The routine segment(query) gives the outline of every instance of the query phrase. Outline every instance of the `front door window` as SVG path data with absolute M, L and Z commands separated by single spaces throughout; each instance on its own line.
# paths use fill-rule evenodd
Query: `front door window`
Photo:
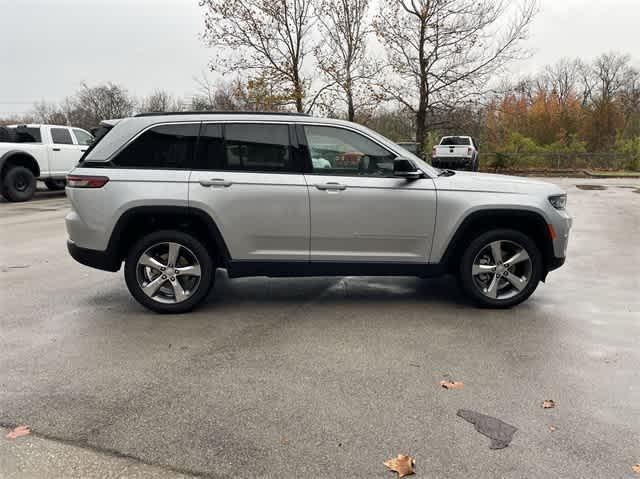
M 314 126 L 305 126 L 305 131 L 312 161 L 313 173 L 325 175 L 354 176 L 393 177 L 393 162 L 395 155 L 371 140 L 362 135 L 349 130 L 334 127 Z

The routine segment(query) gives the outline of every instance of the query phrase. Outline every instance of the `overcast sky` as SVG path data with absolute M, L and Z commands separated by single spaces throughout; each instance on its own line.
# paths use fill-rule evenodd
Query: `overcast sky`
M 211 53 L 198 38 L 203 26 L 202 13 L 197 0 L 0 0 L 0 116 L 12 112 L 28 112 L 36 100 L 58 101 L 75 92 L 82 81 L 93 84 L 110 80 L 123 85 L 134 95 L 143 96 L 158 88 L 165 89 L 175 95 L 188 98 L 195 92 L 194 76 L 205 70 Z M 534 53 L 532 58 L 513 67 L 515 72 L 531 72 L 564 56 L 590 59 L 603 52 L 613 50 L 631 54 L 637 66 L 640 62 L 640 44 L 637 32 L 640 15 L 640 0 L 541 0 L 542 10 L 536 19 L 527 45 Z

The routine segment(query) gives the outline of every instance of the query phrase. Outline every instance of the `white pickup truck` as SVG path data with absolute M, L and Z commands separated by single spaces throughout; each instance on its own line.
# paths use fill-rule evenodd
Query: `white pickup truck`
M 479 158 L 477 145 L 474 139 L 470 136 L 444 136 L 438 145 L 433 147 L 432 156 L 432 165 L 435 167 L 445 169 L 478 171 L 479 165 Z
M 0 193 L 9 201 L 26 201 L 32 198 L 36 190 L 36 180 L 41 179 L 50 190 L 64 189 L 66 174 L 77 165 L 79 159 L 93 141 L 93 136 L 85 130 L 79 128 L 53 125 L 11 125 L 0 128 Z

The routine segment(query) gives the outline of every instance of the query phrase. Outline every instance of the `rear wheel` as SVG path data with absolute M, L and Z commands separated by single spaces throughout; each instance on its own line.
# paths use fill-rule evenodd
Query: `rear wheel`
M 490 231 L 481 235 L 472 241 L 465 251 L 460 263 L 459 278 L 462 289 L 477 303 L 482 306 L 497 308 L 506 308 L 519 304 L 528 298 L 535 290 L 542 276 L 543 270 L 543 263 L 541 254 L 534 241 L 523 233 L 514 230 L 502 229 Z
M 215 270 L 210 254 L 200 241 L 190 235 L 177 231 L 167 230 L 152 233 L 140 239 L 131 250 L 126 259 L 125 268 L 125 278 L 128 289 L 137 301 L 149 309 L 161 313 L 182 313 L 187 312 L 199 305 L 207 296 L 213 284 Z
M 44 182 L 47 188 L 52 191 L 57 191 L 62 190 L 64 189 L 66 185 L 66 181 L 63 179 L 50 179 L 52 178 L 44 180 Z
M 18 202 L 27 201 L 32 198 L 36 190 L 36 179 L 32 171 L 25 167 L 21 166 L 11 166 L 2 179 L 1 188 L 2 195 L 8 200 L 14 202 Z

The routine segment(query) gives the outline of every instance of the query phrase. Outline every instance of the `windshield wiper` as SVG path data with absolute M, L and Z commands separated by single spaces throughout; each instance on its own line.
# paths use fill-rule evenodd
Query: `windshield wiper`
M 443 177 L 441 176 L 448 177 L 455 175 L 456 172 L 454 170 L 446 169 L 445 170 L 441 170 L 441 171 L 438 175 L 438 177 Z

